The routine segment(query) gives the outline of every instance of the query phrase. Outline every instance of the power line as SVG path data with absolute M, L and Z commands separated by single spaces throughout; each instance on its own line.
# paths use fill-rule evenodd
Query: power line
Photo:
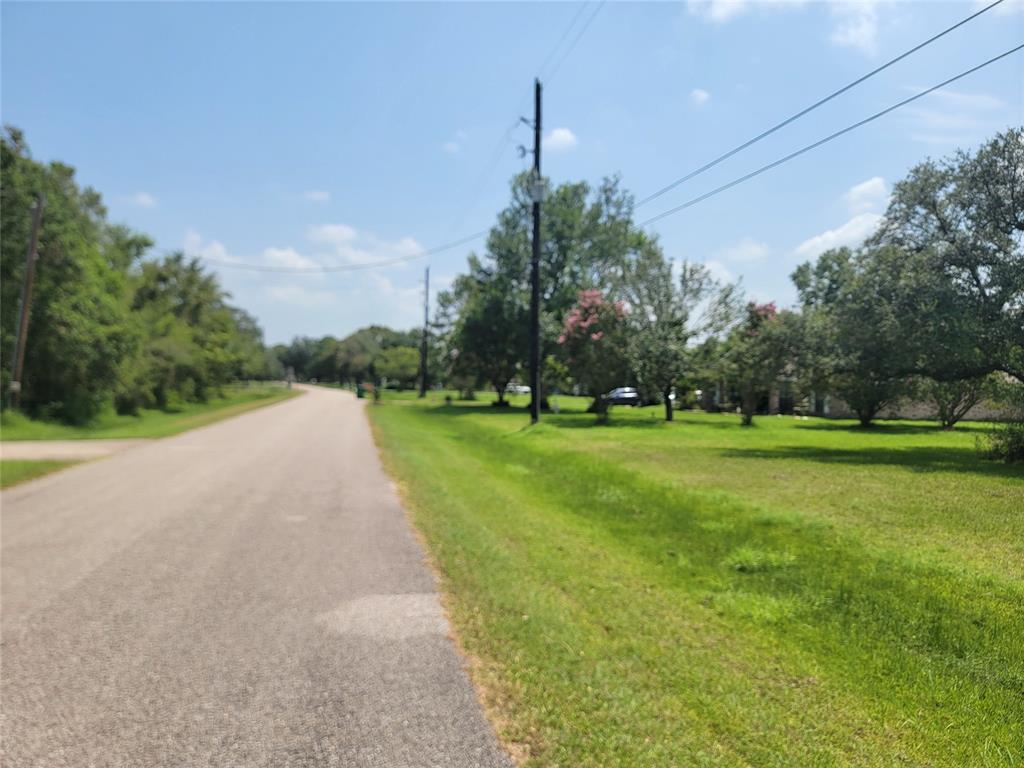
M 451 242 L 415 253 L 373 262 L 338 265 L 328 265 L 312 267 L 290 267 L 238 262 L 200 256 L 204 261 L 221 266 L 241 270 L 259 272 L 288 273 L 304 273 L 309 274 L 357 271 L 395 265 L 430 256 L 460 246 L 484 236 L 490 232 L 486 229 Z
M 483 189 L 490 180 L 515 130 L 521 123 L 521 114 L 525 109 L 532 94 L 532 89 L 526 91 L 518 106 L 515 118 L 499 138 L 492 151 L 482 173 L 478 177 L 473 185 L 469 208 L 459 215 L 448 231 L 453 232 L 459 228 L 478 199 Z M 590 4 L 589 0 L 585 0 L 573 15 L 554 45 L 543 60 L 537 71 L 537 76 L 543 80 L 546 67 L 554 59 Z M 601 1 L 560 58 L 551 74 L 551 78 L 575 47 L 605 1 Z
M 681 184 L 697 176 L 763 139 L 858 85 L 986 12 L 1005 1 L 996 0 L 990 4 L 903 53 L 828 95 L 747 141 L 644 198 L 634 205 L 638 208 L 669 192 Z
M 1024 48 L 1024 43 L 976 66 L 853 124 L 745 175 L 718 187 L 708 192 L 641 222 L 639 226 L 646 226 L 654 222 L 692 206 L 761 174 L 856 129 L 939 89 L 959 80 Z
M 549 82 L 554 79 L 561 67 L 571 54 L 586 32 L 605 4 L 606 0 L 602 0 L 597 5 L 593 12 L 581 28 L 570 45 L 555 65 L 553 69 L 548 75 L 546 79 Z

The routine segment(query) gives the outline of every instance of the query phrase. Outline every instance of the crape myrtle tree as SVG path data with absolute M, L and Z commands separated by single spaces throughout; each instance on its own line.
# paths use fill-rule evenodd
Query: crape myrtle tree
M 745 426 L 751 426 L 759 403 L 791 363 L 794 351 L 802 334 L 799 314 L 786 310 L 778 311 L 774 303 L 760 304 L 751 301 L 747 306 L 745 319 L 734 328 L 726 339 L 719 365 L 722 376 L 735 385 L 740 395 L 741 423 Z
M 626 345 L 628 329 L 624 302 L 607 300 L 597 288 L 579 291 L 577 304 L 565 315 L 562 333 L 557 337 L 570 377 L 594 398 L 590 410 L 597 414 L 600 421 L 606 420 L 609 406 L 603 395 L 609 390 L 629 379 L 629 364 Z
M 647 240 L 623 266 L 620 291 L 628 308 L 626 346 L 629 363 L 642 391 L 659 394 L 664 405 L 666 421 L 673 418 L 671 392 L 691 365 L 690 339 L 722 332 L 739 317 L 743 307 L 736 285 L 723 285 L 713 279 L 704 265 L 683 261 L 677 278 L 673 276 L 672 264 L 666 260 L 656 240 Z
M 503 378 L 506 383 L 527 369 L 529 349 L 528 325 L 530 288 L 532 182 L 530 173 L 521 174 L 511 181 L 512 199 L 489 234 L 485 252 L 470 258 L 468 283 L 458 283 L 441 300 L 457 306 L 458 319 L 449 325 L 455 340 L 449 343 L 457 353 L 457 367 L 464 378 L 473 369 L 496 389 Z M 579 290 L 594 289 L 607 292 L 618 278 L 623 259 L 642 245 L 645 237 L 632 225 L 632 198 L 619 188 L 618 180 L 611 177 L 594 188 L 585 183 L 568 183 L 552 187 L 547 181 L 541 235 L 541 359 L 560 358 L 563 352 L 557 342 L 566 314 L 575 305 Z M 492 369 L 485 373 L 481 367 L 486 363 Z M 491 355 L 480 354 L 481 349 L 491 350 Z M 545 377 L 542 387 L 551 382 Z M 458 289 L 462 296 L 451 295 Z

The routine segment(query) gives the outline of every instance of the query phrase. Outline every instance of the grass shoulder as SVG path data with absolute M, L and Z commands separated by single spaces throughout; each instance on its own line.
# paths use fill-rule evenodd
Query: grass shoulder
M 116 414 L 111 407 L 87 425 L 75 426 L 55 422 L 30 419 L 22 414 L 8 410 L 0 418 L 0 437 L 3 441 L 156 438 L 174 435 L 187 430 L 203 426 L 299 395 L 302 391 L 273 385 L 239 385 L 226 388 L 223 396 L 201 403 L 189 403 L 173 410 L 142 410 L 138 416 Z
M 388 468 L 403 485 L 411 512 L 438 565 L 455 627 L 465 647 L 480 663 L 473 669 L 505 741 L 525 746 L 527 765 L 892 765 L 895 756 L 907 764 L 1009 766 L 1020 760 L 1024 726 L 1015 715 L 1024 674 L 1023 573 L 1004 564 L 1023 560 L 1020 508 L 1024 495 L 1024 475 L 978 458 L 972 443 L 983 424 L 948 433 L 924 423 L 884 424 L 872 431 L 825 420 L 760 419 L 754 429 L 741 428 L 733 415 L 682 414 L 674 424 L 664 424 L 640 410 L 612 414 L 611 428 L 594 427 L 583 403 L 567 399 L 537 427 L 527 428 L 523 410 L 400 394 L 369 410 Z
M 7 488 L 32 479 L 48 474 L 78 463 L 74 461 L 42 460 L 16 460 L 2 459 L 0 463 L 0 488 Z

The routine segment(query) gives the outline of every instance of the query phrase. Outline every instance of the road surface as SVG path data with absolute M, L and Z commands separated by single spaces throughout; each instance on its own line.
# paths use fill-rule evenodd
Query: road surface
M 59 767 L 346 766 L 507 766 L 451 641 L 431 576 L 376 452 L 359 400 L 342 391 L 311 388 L 302 396 L 171 438 L 155 441 L 2 493 L 2 765 Z

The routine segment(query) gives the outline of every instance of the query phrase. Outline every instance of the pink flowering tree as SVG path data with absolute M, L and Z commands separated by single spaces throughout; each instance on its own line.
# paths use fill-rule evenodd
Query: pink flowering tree
M 798 315 L 786 310 L 778 310 L 774 303 L 760 304 L 751 301 L 747 307 L 746 320 L 735 328 L 727 341 L 727 348 L 722 360 L 727 376 L 733 380 L 740 395 L 742 425 L 751 426 L 759 402 L 768 392 L 793 359 L 795 347 L 800 336 Z
M 579 291 L 577 303 L 565 316 L 562 331 L 558 338 L 571 378 L 595 399 L 591 408 L 602 420 L 607 416 L 608 405 L 601 396 L 609 390 L 626 383 L 628 372 L 626 357 L 626 312 L 623 302 L 608 301 L 599 289 Z

